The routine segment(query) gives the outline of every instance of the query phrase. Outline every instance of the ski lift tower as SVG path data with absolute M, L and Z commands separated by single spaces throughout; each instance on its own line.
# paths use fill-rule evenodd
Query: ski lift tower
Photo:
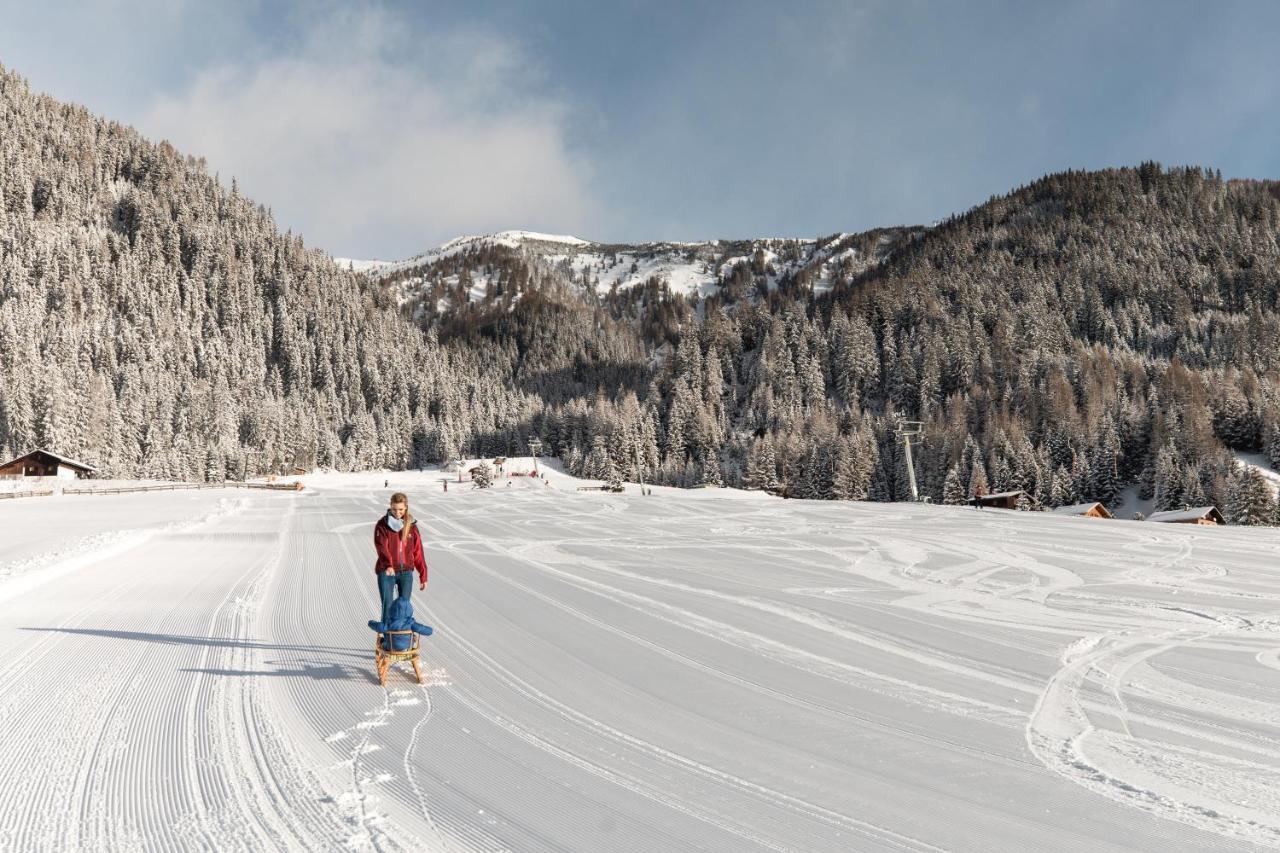
M 533 438 L 528 441 L 529 448 L 534 457 L 534 472 L 535 476 L 539 476 L 538 465 L 538 457 L 542 448 L 542 441 L 538 438 Z
M 912 453 L 912 438 L 918 444 L 923 431 L 923 422 L 913 421 L 904 421 L 898 429 L 897 433 L 902 442 L 905 454 L 905 458 L 913 502 L 920 500 L 915 474 Z

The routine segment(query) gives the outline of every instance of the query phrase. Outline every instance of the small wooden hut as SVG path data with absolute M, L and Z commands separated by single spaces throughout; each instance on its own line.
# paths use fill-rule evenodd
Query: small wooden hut
M 1113 519 L 1114 515 L 1100 502 L 1091 502 L 1054 508 L 1052 512 L 1057 514 L 1105 519 Z
M 1225 520 L 1217 508 L 1212 506 L 1196 507 L 1185 507 L 1181 510 L 1172 510 L 1152 513 L 1146 520 L 1168 523 L 1190 524 L 1214 526 L 1219 525 L 1225 525 Z
M 1014 490 L 982 495 L 972 499 L 976 506 L 1001 509 L 1016 510 L 1019 503 L 1024 497 L 1033 509 L 1039 509 L 1039 503 L 1035 498 L 1024 490 Z
M 56 477 L 64 479 L 74 479 L 90 477 L 96 473 L 95 467 L 43 449 L 37 449 L 0 466 L 0 477 Z

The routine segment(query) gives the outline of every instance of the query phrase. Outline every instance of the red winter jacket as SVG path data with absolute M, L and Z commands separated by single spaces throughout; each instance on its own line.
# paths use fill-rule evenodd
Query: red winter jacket
M 408 541 L 402 541 L 400 533 L 390 529 L 385 515 L 375 524 L 374 541 L 377 558 L 375 573 L 382 574 L 388 567 L 397 570 L 416 570 L 421 583 L 426 584 L 428 568 L 424 556 L 419 526 L 416 521 L 412 524 Z

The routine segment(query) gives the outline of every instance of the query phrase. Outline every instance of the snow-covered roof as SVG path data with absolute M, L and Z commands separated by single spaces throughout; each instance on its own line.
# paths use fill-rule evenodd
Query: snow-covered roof
M 978 498 L 982 500 L 997 498 L 1014 497 L 1024 494 L 1030 495 L 1023 490 L 1013 490 L 1008 491 L 986 494 Z
M 1097 507 L 1101 507 L 1106 512 L 1106 508 L 1101 503 L 1096 501 L 1067 506 L 1063 506 L 1052 509 L 1052 512 L 1067 515 L 1084 515 Z
M 69 458 L 42 448 L 38 448 L 11 460 L 6 465 L 12 464 L 24 459 L 40 454 L 56 459 L 60 463 L 90 471 L 97 471 L 96 467 L 80 461 Z
M 1164 511 L 1152 513 L 1146 520 L 1164 522 L 1180 522 L 1195 521 L 1208 517 L 1212 517 L 1221 524 L 1223 520 L 1221 514 L 1213 505 L 1188 509 Z

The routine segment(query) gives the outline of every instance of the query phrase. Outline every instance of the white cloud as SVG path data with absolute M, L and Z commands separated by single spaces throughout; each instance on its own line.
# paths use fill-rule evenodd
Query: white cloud
M 203 157 L 227 180 L 235 175 L 243 193 L 272 208 L 279 224 L 302 233 L 309 243 L 343 256 L 404 256 L 458 234 L 518 227 L 581 232 L 598 210 L 588 191 L 589 166 L 573 155 L 566 140 L 567 107 L 537 90 L 538 70 L 513 42 L 490 33 L 462 33 L 412 38 L 394 15 L 369 11 L 341 13 L 309 28 L 295 50 L 240 67 L 226 65 L 201 71 L 182 95 L 161 97 L 139 122 L 146 135 L 168 139 L 181 151 Z

